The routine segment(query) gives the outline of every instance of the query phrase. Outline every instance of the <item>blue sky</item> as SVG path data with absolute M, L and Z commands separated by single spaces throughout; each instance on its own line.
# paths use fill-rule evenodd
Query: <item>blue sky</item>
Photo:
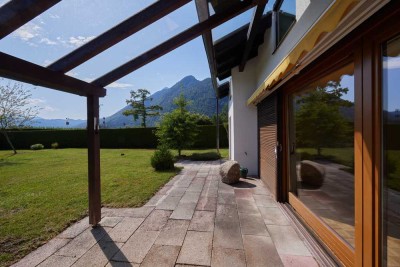
M 43 66 L 47 65 L 68 53 L 154 2 L 149 0 L 134 1 L 130 0 L 107 1 L 103 0 L 69 0 L 62 1 L 0 41 L 0 51 L 10 54 Z M 107 96 L 101 100 L 100 117 L 111 115 L 125 106 L 125 100 L 130 97 L 129 91 L 144 88 L 153 93 L 165 87 L 171 86 L 187 75 L 192 75 L 201 81 L 210 75 L 201 36 L 183 46 L 110 85 L 107 89 Z M 69 75 L 86 81 L 90 81 L 104 74 L 129 60 L 177 34 L 198 22 L 193 1 L 155 23 L 67 73 Z M 32 91 L 32 103 L 42 107 L 39 116 L 45 118 L 59 118 L 86 119 L 86 99 L 81 97 L 45 88 L 35 87 L 27 84 L 23 87 Z M 250 21 L 252 10 L 245 13 L 213 30 L 213 39 L 217 39 Z M 0 5 L 4 4 L 6 0 L 0 0 Z M 269 10 L 272 4 L 268 5 Z

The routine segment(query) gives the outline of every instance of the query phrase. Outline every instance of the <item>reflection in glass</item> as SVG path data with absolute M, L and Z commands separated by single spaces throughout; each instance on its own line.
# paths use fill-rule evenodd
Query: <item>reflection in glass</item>
M 296 1 L 294 0 L 284 0 L 277 15 L 276 22 L 277 25 L 276 30 L 276 39 L 277 37 L 276 44 L 278 45 L 280 44 L 292 26 L 296 21 Z
M 290 141 L 291 146 L 290 151 L 291 156 L 290 188 L 291 192 L 297 195 L 300 201 L 352 246 L 354 247 L 354 75 L 354 65 L 350 64 L 307 86 L 291 96 Z
M 383 149 L 382 153 L 383 157 L 383 174 L 383 190 L 382 194 L 383 198 L 383 254 L 384 266 L 400 266 L 400 78 L 400 36 L 388 42 L 383 47 L 383 118 Z

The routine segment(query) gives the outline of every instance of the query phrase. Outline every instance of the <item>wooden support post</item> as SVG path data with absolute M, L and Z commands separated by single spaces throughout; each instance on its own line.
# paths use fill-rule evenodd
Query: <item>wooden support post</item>
M 219 112 L 219 100 L 218 91 L 217 89 L 216 104 L 216 144 L 217 152 L 220 153 L 220 145 L 219 141 L 220 139 L 220 135 Z
M 99 96 L 87 96 L 87 122 L 88 144 L 88 182 L 89 204 L 89 223 L 93 226 L 97 226 L 101 219 L 101 199 L 100 176 L 100 147 L 99 124 Z

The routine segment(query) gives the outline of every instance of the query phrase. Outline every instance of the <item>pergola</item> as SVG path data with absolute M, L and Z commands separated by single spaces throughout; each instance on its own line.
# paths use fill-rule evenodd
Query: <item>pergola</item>
M 99 112 L 99 97 L 106 97 L 106 86 L 114 82 L 201 35 L 203 39 L 211 74 L 212 82 L 218 98 L 226 95 L 230 85 L 226 83 L 219 86 L 217 80 L 218 73 L 215 48 L 212 37 L 211 30 L 234 17 L 254 7 L 253 17 L 245 30 L 244 46 L 241 46 L 241 56 L 234 59 L 242 72 L 245 67 L 246 63 L 254 49 L 254 42 L 260 34 L 259 27 L 262 23 L 262 16 L 268 0 L 195 0 L 199 22 L 166 41 L 158 45 L 89 83 L 66 75 L 67 72 L 71 70 L 172 12 L 190 2 L 190 0 L 159 0 L 101 34 L 94 39 L 54 62 L 46 67 L 41 66 L 13 56 L 0 52 L 0 76 L 32 84 L 86 97 L 87 101 L 88 174 L 89 212 L 89 223 L 96 226 L 101 218 L 100 165 Z M 62 0 L 12 0 L 0 7 L 0 40 L 45 11 Z M 215 13 L 210 15 L 209 4 L 213 7 Z

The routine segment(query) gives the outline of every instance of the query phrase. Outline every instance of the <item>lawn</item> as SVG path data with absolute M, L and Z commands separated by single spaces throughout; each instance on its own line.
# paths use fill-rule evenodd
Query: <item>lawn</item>
M 0 266 L 5 266 L 28 253 L 56 235 L 72 223 L 87 215 L 88 202 L 87 197 L 87 149 L 60 149 L 59 150 L 19 151 L 18 155 L 13 155 L 8 151 L 0 151 Z M 150 160 L 153 150 L 135 149 L 101 149 L 102 200 L 103 206 L 116 207 L 137 207 L 142 205 L 162 186 L 174 175 L 177 171 L 161 172 L 155 172 L 150 165 Z M 195 151 L 185 151 L 184 154 L 189 155 Z M 221 154 L 226 155 L 228 150 L 224 149 Z

